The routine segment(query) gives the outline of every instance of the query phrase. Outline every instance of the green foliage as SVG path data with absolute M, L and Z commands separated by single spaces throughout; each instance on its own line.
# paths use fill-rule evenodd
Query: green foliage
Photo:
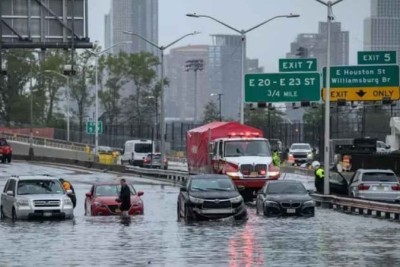
M 211 100 L 211 101 L 206 104 L 203 116 L 203 123 L 207 123 L 215 121 L 219 121 L 220 117 L 219 116 L 219 110 L 216 103 L 214 103 L 216 102 Z
M 279 124 L 283 122 L 283 118 L 282 117 L 284 114 L 280 111 L 276 109 L 271 110 L 269 109 L 257 109 L 248 112 L 248 117 L 245 123 L 251 126 L 260 128 L 266 125 L 275 125 Z

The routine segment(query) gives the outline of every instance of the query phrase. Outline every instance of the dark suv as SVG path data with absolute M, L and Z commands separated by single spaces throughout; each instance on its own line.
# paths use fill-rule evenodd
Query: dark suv
M 11 162 L 12 158 L 12 148 L 8 143 L 5 138 L 0 138 L 0 158 L 2 163 L 5 163 L 6 161 L 9 163 Z

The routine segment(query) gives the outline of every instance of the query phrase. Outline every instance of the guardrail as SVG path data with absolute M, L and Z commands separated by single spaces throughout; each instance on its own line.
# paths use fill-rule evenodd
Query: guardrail
M 138 167 L 130 166 L 126 166 L 125 168 L 126 172 L 130 172 L 141 175 L 150 176 L 158 178 L 164 178 L 178 183 L 182 183 L 186 180 L 189 175 L 189 173 L 185 171 L 171 170 L 151 169 Z
M 373 216 L 378 218 L 382 218 L 399 220 L 400 216 L 400 205 L 382 202 L 359 199 L 346 197 L 342 197 L 333 195 L 328 195 L 312 194 L 312 196 L 318 205 L 329 208 L 353 214 Z

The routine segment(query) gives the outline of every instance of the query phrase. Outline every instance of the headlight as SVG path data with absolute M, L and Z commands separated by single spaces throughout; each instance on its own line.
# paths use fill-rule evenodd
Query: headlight
M 64 205 L 72 205 L 72 202 L 70 198 L 68 197 L 64 198 L 63 201 Z
M 307 153 L 307 157 L 310 158 L 314 157 L 313 156 L 313 154 L 314 153 L 311 152 Z
M 311 200 L 309 201 L 307 201 L 303 203 L 303 205 L 304 207 L 315 206 L 315 201 Z
M 197 198 L 190 196 L 189 197 L 190 202 L 197 204 L 202 204 L 203 203 L 203 199 Z
M 18 207 L 19 206 L 29 206 L 29 200 L 27 199 L 18 199 L 16 203 Z
M 104 206 L 103 203 L 99 202 L 94 202 L 94 205 L 98 207 L 103 206 Z
M 273 201 L 268 201 L 267 199 L 264 203 L 265 205 L 270 206 L 278 206 L 278 203 Z
M 293 157 L 293 153 L 289 153 L 288 155 L 289 157 Z
M 230 199 L 231 203 L 238 203 L 242 202 L 243 199 L 242 196 L 238 195 L 240 196 L 238 196 L 234 198 L 232 198 Z

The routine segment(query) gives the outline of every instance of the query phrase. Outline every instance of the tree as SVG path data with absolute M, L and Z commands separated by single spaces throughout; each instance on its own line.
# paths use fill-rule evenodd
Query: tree
M 304 126 L 303 132 L 304 134 L 304 138 L 305 142 L 310 143 L 313 147 L 318 146 L 320 149 L 320 151 L 323 151 L 324 127 L 324 111 L 325 105 L 318 105 L 317 108 L 310 108 L 306 109 L 306 111 L 303 116 Z
M 269 138 L 279 138 L 280 134 L 280 129 L 279 125 L 283 123 L 283 118 L 281 117 L 285 114 L 275 108 L 264 109 L 259 107 L 258 109 L 254 110 L 248 112 L 248 117 L 245 123 L 251 126 L 262 129 L 265 135 Z
M 208 102 L 205 107 L 203 117 L 203 123 L 207 123 L 215 121 L 217 121 L 220 119 L 219 112 L 216 102 L 211 100 L 211 101 Z

